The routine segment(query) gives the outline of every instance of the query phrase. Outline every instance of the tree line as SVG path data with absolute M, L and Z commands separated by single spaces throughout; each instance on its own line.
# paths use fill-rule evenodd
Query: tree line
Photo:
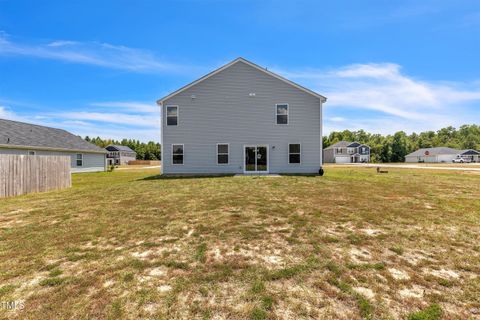
M 392 135 L 386 135 L 368 133 L 363 130 L 353 131 L 346 130 L 338 132 L 332 132 L 327 136 L 323 137 L 324 148 L 342 140 L 349 141 L 356 141 L 371 147 L 371 162 L 403 162 L 406 155 L 421 148 L 440 147 L 448 147 L 458 149 L 469 149 L 480 150 L 480 125 L 472 125 L 463 125 L 457 129 L 451 126 L 435 131 L 427 131 L 419 133 L 413 133 L 409 135 L 402 131 L 397 132 Z
M 120 141 L 112 139 L 103 139 L 99 137 L 93 138 L 86 136 L 84 139 L 102 148 L 104 148 L 110 144 L 127 146 L 136 152 L 136 160 L 161 160 L 161 151 L 160 144 L 152 141 L 145 143 L 138 140 L 132 139 L 123 139 Z

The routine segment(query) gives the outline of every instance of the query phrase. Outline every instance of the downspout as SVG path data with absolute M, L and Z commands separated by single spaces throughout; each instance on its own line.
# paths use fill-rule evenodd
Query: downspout
M 320 141 L 320 162 L 319 175 L 322 176 L 323 176 L 324 172 L 323 167 L 323 103 L 326 102 L 326 99 L 320 98 L 319 106 L 319 110 L 320 116 L 319 115 Z

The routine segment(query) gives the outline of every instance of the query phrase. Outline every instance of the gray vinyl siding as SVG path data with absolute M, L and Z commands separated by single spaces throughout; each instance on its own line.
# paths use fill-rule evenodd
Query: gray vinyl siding
M 244 173 L 244 145 L 268 145 L 269 173 L 318 173 L 320 165 L 320 99 L 262 72 L 242 62 L 239 62 L 163 102 L 162 111 L 162 162 L 164 174 L 189 173 L 207 174 L 218 173 Z M 289 114 L 288 125 L 276 125 L 275 105 L 279 103 L 289 103 Z M 288 143 L 301 143 L 301 164 L 288 164 L 288 147 Z M 217 156 L 216 147 L 217 143 L 229 143 L 229 164 L 217 165 Z M 172 165 L 172 144 L 184 144 L 184 165 Z M 166 126 L 166 109 L 167 105 L 178 105 L 178 126 Z M 255 97 L 250 97 L 248 93 L 255 93 Z
M 120 156 L 120 163 L 123 165 L 127 165 L 129 161 L 133 161 L 136 160 L 136 157 L 128 156 Z
M 335 161 L 334 153 L 334 149 L 324 149 L 323 152 L 323 159 L 324 163 L 334 163 Z
M 0 154 L 13 154 L 28 155 L 28 151 L 35 151 L 35 155 L 48 155 L 71 156 L 71 173 L 92 172 L 105 171 L 105 154 L 97 153 L 75 152 L 49 151 L 44 150 L 28 149 L 18 149 L 0 148 Z M 76 157 L 77 153 L 83 153 L 83 166 L 80 167 L 76 165 Z

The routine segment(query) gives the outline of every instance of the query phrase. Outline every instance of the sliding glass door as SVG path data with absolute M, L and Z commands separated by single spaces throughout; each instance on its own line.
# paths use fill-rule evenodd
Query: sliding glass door
M 252 146 L 245 146 L 244 152 L 245 156 L 244 171 L 248 173 L 264 173 L 268 171 L 268 147 L 263 145 L 256 145 Z

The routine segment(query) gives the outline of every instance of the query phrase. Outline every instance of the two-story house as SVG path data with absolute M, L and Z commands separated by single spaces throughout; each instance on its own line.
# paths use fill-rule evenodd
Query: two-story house
M 107 164 L 110 165 L 126 165 L 130 161 L 136 160 L 136 152 L 127 146 L 119 145 L 110 145 L 105 148 L 108 152 L 107 157 Z
M 370 146 L 356 142 L 341 141 L 324 149 L 323 151 L 324 163 L 365 163 L 370 161 Z
M 322 104 L 327 100 L 323 96 L 242 58 L 239 58 L 157 101 L 161 109 L 162 174 L 209 174 L 322 173 Z

